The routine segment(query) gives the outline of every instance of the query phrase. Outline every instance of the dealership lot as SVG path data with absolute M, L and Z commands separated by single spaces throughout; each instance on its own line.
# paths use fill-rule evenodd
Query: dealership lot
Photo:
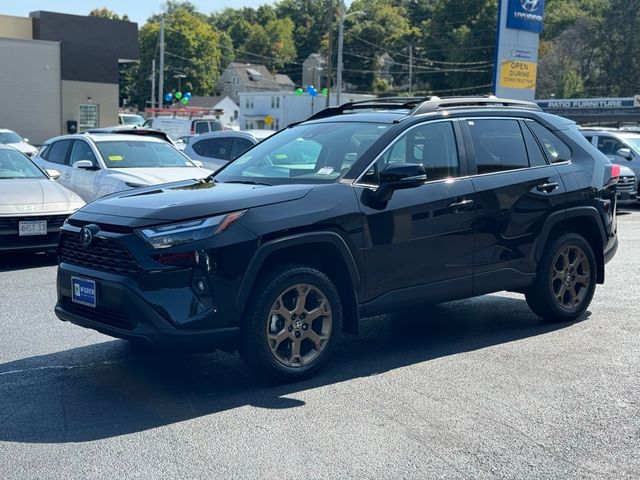
M 137 350 L 126 343 L 58 321 L 52 311 L 55 300 L 55 263 L 48 257 L 0 258 L 0 287 L 0 478 L 346 478 L 415 478 L 636 478 L 640 467 L 640 274 L 640 208 L 618 216 L 620 249 L 608 267 L 606 284 L 598 287 L 588 318 L 572 324 L 544 325 L 529 311 L 521 295 L 502 293 L 367 321 L 360 337 L 345 337 L 327 369 L 309 382 L 267 388 L 252 381 L 238 357 L 225 354 L 187 355 Z

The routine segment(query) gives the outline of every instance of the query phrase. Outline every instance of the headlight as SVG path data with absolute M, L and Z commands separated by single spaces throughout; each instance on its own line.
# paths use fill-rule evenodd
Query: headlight
M 184 222 L 135 230 L 145 241 L 155 249 L 160 249 L 167 248 L 191 242 L 208 238 L 221 233 L 228 228 L 246 212 L 244 210 L 222 215 Z

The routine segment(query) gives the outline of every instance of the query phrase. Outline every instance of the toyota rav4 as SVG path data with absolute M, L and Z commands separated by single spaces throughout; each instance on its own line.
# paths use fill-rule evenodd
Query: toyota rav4
M 590 304 L 597 284 L 605 282 L 605 264 L 616 253 L 616 183 L 619 172 L 568 120 L 542 112 L 535 104 L 489 97 L 433 99 L 381 99 L 329 108 L 264 140 L 208 178 L 177 182 L 114 194 L 91 203 L 72 215 L 63 227 L 59 247 L 57 315 L 60 319 L 110 335 L 155 346 L 199 351 L 238 350 L 253 371 L 281 381 L 295 381 L 315 373 L 327 361 L 342 332 L 357 333 L 361 318 L 427 303 L 443 302 L 505 290 L 523 292 L 532 311 L 548 321 L 571 321 L 581 316 Z

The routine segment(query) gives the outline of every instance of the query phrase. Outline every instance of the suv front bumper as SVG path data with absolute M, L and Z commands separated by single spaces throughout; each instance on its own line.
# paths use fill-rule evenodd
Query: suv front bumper
M 175 349 L 196 352 L 206 352 L 220 349 L 233 352 L 237 347 L 240 329 L 236 325 L 212 328 L 193 328 L 193 324 L 200 323 L 197 318 L 186 328 L 169 319 L 169 311 L 153 301 L 163 296 L 168 305 L 179 296 L 183 303 L 189 303 L 192 292 L 186 288 L 171 292 L 146 292 L 135 288 L 135 283 L 125 277 L 98 272 L 62 263 L 58 269 L 57 283 L 58 297 L 55 312 L 58 318 L 86 328 L 90 328 L 107 335 L 149 345 L 154 347 Z M 72 302 L 71 277 L 78 277 L 94 281 L 96 286 L 96 308 Z M 207 316 L 211 316 L 210 312 L 202 315 L 202 321 Z

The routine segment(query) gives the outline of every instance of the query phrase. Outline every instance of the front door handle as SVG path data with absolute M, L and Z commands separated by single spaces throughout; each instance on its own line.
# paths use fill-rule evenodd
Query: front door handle
M 466 199 L 460 201 L 449 204 L 447 208 L 457 213 L 464 211 L 473 206 L 474 202 L 475 201 L 470 199 Z
M 560 183 L 556 182 L 547 182 L 549 183 L 544 183 L 540 184 L 536 187 L 538 191 L 543 192 L 549 193 L 558 188 Z

